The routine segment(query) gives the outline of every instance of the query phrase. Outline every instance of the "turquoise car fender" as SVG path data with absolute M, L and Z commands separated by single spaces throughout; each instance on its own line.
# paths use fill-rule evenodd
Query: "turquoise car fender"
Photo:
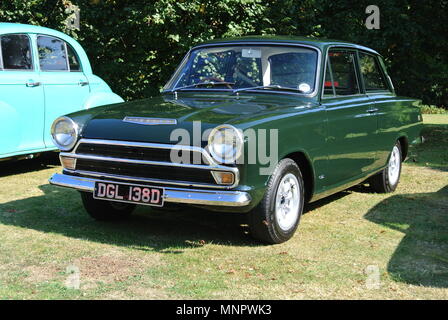
M 91 93 L 84 103 L 84 109 L 88 109 L 104 105 L 124 102 L 124 100 L 118 95 L 112 92 L 98 92 L 94 93 Z
M 84 109 L 88 109 L 103 105 L 120 103 L 125 101 L 118 95 L 113 92 L 106 82 L 99 77 L 92 74 L 87 76 L 89 81 L 90 89 L 90 94 L 87 98 L 84 103 Z

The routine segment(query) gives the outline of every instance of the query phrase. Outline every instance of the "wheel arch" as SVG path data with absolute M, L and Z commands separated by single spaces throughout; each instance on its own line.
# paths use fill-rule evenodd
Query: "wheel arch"
M 314 176 L 314 171 L 310 160 L 306 154 L 302 151 L 295 151 L 297 152 L 292 152 L 284 156 L 282 159 L 289 158 L 295 161 L 299 167 L 301 171 L 304 180 L 305 190 L 305 201 L 308 202 L 310 201 L 313 195 L 314 191 L 314 183 L 315 185 Z
M 402 160 L 403 162 L 406 158 L 408 154 L 409 147 L 409 143 L 408 139 L 405 135 L 401 135 L 397 140 L 400 144 L 402 155 Z

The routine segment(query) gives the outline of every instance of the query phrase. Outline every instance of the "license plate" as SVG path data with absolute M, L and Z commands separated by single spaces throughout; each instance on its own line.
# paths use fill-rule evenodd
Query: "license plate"
M 164 200 L 164 188 L 148 186 L 117 183 L 95 182 L 95 187 L 93 197 L 96 199 L 142 204 L 162 207 Z

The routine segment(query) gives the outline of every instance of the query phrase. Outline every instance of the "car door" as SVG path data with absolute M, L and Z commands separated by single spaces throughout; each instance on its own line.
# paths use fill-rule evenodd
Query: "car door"
M 341 185 L 352 180 L 360 178 L 374 168 L 376 153 L 375 137 L 377 132 L 377 119 L 370 99 L 362 91 L 360 84 L 357 63 L 357 55 L 355 50 L 334 48 L 329 50 L 327 58 L 326 72 L 322 102 L 326 109 L 328 124 L 327 148 L 328 156 L 328 171 L 325 178 L 327 186 Z
M 42 134 L 44 127 L 44 93 L 40 78 L 33 60 L 33 48 L 30 36 L 26 34 L 6 34 L 0 36 L 0 118 L 2 121 L 0 128 L 0 158 L 6 157 L 38 149 L 44 148 L 44 144 Z
M 387 163 L 392 147 L 396 140 L 396 128 L 400 127 L 402 123 L 411 121 L 411 115 L 404 112 L 402 106 L 397 100 L 392 88 L 389 84 L 388 77 L 383 66 L 378 56 L 367 52 L 359 51 L 359 59 L 360 71 L 364 87 L 367 95 L 377 111 L 378 124 L 377 155 L 377 162 L 375 166 L 379 168 L 383 166 Z
M 45 95 L 45 115 L 44 138 L 45 145 L 49 147 L 53 145 L 51 137 L 51 126 L 53 122 L 57 117 L 83 109 L 84 103 L 90 92 L 87 78 L 82 71 L 78 56 L 70 44 L 61 39 L 54 37 L 41 34 L 37 36 L 37 44 L 39 59 L 40 76 L 43 84 Z

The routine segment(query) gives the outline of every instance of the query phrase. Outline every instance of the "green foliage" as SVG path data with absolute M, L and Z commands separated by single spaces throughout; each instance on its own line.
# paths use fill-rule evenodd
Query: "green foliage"
M 444 108 L 437 107 L 433 105 L 423 105 L 420 107 L 422 115 L 423 114 L 443 114 L 447 113 L 447 110 L 443 109 Z
M 394 1 L 378 0 L 374 3 L 380 8 L 380 30 L 368 30 L 364 25 L 366 17 L 365 9 L 371 2 L 364 0 L 355 2 L 346 0 L 272 0 L 268 1 L 256 0 L 159 0 L 155 1 L 103 0 L 5 0 L 0 1 L 0 20 L 41 25 L 60 30 L 71 35 L 80 41 L 90 57 L 95 73 L 105 79 L 117 93 L 128 99 L 140 98 L 157 94 L 183 56 L 193 44 L 216 38 L 255 34 L 297 35 L 340 39 L 365 45 L 374 48 L 384 56 L 398 94 L 422 99 L 424 103 L 446 108 L 448 104 L 448 48 L 446 41 L 445 16 L 448 4 L 447 0 L 402 0 Z M 66 8 L 71 2 L 81 8 L 81 31 L 66 31 L 64 21 L 67 16 Z

